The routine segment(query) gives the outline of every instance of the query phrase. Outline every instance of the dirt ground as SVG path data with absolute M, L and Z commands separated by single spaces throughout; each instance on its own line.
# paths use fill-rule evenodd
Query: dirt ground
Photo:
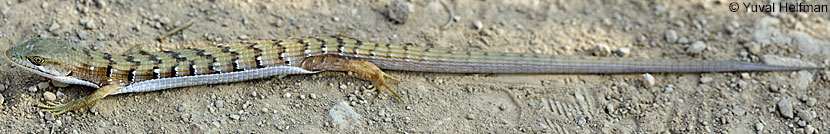
M 109 96 L 90 108 L 56 116 L 38 111 L 36 105 L 47 102 L 44 94 L 57 94 L 57 102 L 64 103 L 90 94 L 95 89 L 77 85 L 59 87 L 42 84 L 35 92 L 29 89 L 50 80 L 16 67 L 8 60 L 0 60 L 0 90 L 3 100 L 0 104 L 0 129 L 4 133 L 262 133 L 280 132 L 293 133 L 597 133 L 830 133 L 830 74 L 827 70 L 733 73 L 651 74 L 655 80 L 650 82 L 643 74 L 453 74 L 387 71 L 402 80 L 392 85 L 403 95 L 404 103 L 386 95 L 373 102 L 374 93 L 369 83 L 342 74 L 326 75 L 299 75 L 242 82 L 171 89 L 162 91 Z M 146 0 L 6 0 L 0 3 L 0 51 L 31 38 L 40 37 L 61 38 L 105 52 L 118 53 L 138 44 L 159 44 L 156 37 L 193 19 L 193 26 L 165 39 L 162 48 L 180 48 L 187 41 L 233 42 L 243 40 L 322 36 L 341 34 L 365 40 L 452 49 L 582 56 L 627 57 L 649 59 L 682 59 L 735 60 L 825 67 L 830 65 L 830 17 L 827 13 L 745 12 L 743 4 L 767 4 L 767 2 L 738 1 L 742 10 L 730 12 L 731 1 L 642 1 L 464 0 L 418 1 L 360 0 L 353 1 L 259 0 L 235 1 L 190 0 L 184 1 Z M 804 4 L 830 4 L 822 1 L 811 1 Z

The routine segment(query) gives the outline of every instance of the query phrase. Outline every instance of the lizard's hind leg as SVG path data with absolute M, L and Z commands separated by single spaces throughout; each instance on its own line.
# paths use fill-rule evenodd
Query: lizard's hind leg
M 372 83 L 377 89 L 379 96 L 383 90 L 387 90 L 395 96 L 399 100 L 403 101 L 400 96 L 396 91 L 389 87 L 386 80 L 391 80 L 397 82 L 399 80 L 390 75 L 385 73 L 375 65 L 369 62 L 356 60 L 345 59 L 340 57 L 332 56 L 316 56 L 307 58 L 300 64 L 302 68 L 309 70 L 320 71 L 348 71 L 353 72 L 351 75 L 363 80 L 366 80 Z

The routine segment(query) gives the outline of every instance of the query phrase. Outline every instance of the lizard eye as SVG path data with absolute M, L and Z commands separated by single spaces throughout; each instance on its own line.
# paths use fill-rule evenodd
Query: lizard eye
M 30 57 L 30 62 L 31 60 L 32 64 L 37 65 L 39 66 L 45 62 L 45 59 L 41 57 L 32 57 L 31 59 Z

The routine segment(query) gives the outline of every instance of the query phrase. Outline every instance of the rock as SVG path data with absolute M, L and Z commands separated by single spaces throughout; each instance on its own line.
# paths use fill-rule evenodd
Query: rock
M 796 79 L 790 84 L 792 85 L 794 89 L 803 90 L 807 89 L 812 81 L 813 81 L 813 74 L 808 71 L 804 70 L 797 72 Z
M 6 89 L 7 88 L 5 84 L 0 84 L 0 92 L 4 92 Z
M 214 102 L 214 106 L 218 108 L 223 108 L 224 104 L 225 103 L 221 100 L 217 100 Z
M 3 95 L 1 93 L 0 96 L 0 106 L 1 108 L 4 102 L 4 98 L 5 99 Z
M 700 41 L 696 41 L 690 46 L 686 49 L 686 52 L 694 54 L 698 54 L 702 52 L 706 49 L 707 45 L 704 42 Z
M 51 84 L 56 87 L 62 88 L 70 86 L 68 85 L 70 84 L 60 82 L 59 81 L 51 80 L 50 80 Z
M 60 26 L 57 22 L 53 22 L 47 30 L 50 32 L 54 33 L 52 34 L 57 34 L 57 32 L 60 28 Z
M 474 28 L 477 30 L 481 30 L 483 27 L 483 23 L 479 20 L 477 20 L 473 22 Z
M 597 46 L 592 49 L 591 50 L 593 55 L 596 56 L 607 56 L 611 55 L 611 50 L 607 45 L 603 44 L 598 44 Z
M 631 49 L 627 47 L 624 47 L 619 49 L 615 52 L 621 57 L 625 57 L 629 55 L 630 55 Z
M 700 80 L 701 83 L 705 84 L 710 82 L 714 79 L 711 77 L 701 77 Z
M 353 129 L 355 125 L 360 123 L 360 119 L 362 118 L 359 114 L 354 111 L 353 107 L 350 106 L 348 102 L 342 101 L 334 105 L 329 111 L 329 115 L 332 119 L 331 123 L 338 127 L 342 129 Z
M 241 40 L 248 40 L 251 38 L 249 36 L 245 35 L 240 35 L 238 38 Z
M 808 98 L 807 100 L 806 98 L 805 104 L 810 107 L 816 106 L 815 105 L 817 101 L 815 98 Z
M 813 118 L 814 120 L 814 116 L 811 113 L 810 111 L 806 110 L 798 110 L 797 116 L 802 120 L 808 122 L 810 122 Z
M 47 89 L 49 87 L 49 83 L 45 82 L 38 82 L 40 83 L 36 84 L 37 88 L 40 89 Z
M 405 0 L 391 0 L 386 10 L 386 14 L 388 18 L 397 24 L 404 24 L 408 19 L 415 9 L 414 6 Z
M 56 95 L 54 93 L 47 91 L 48 92 L 44 92 L 43 95 L 44 99 L 48 101 L 55 101 L 56 99 Z
M 91 30 L 97 28 L 97 27 L 94 21 L 92 20 L 84 20 L 84 22 L 83 23 L 86 29 L 90 29 Z
M 740 75 L 742 79 L 751 79 L 751 77 L 749 73 L 741 73 Z
M 788 99 L 782 99 L 777 103 L 778 109 L 778 110 L 783 117 L 788 118 L 793 118 L 794 116 L 792 102 Z
M 736 116 L 742 116 L 746 114 L 746 111 L 740 108 L 734 108 L 734 109 L 730 111 Z
M 676 31 L 672 30 L 668 30 L 665 34 L 666 41 L 670 43 L 676 43 L 678 40 L 678 33 L 677 35 Z
M 762 131 L 764 128 L 764 124 L 759 122 L 758 121 L 755 125 L 755 130 L 758 131 Z
M 680 37 L 682 38 L 679 38 L 677 42 L 681 44 L 686 44 L 690 43 L 690 40 L 689 39 L 685 37 Z
M 769 88 L 770 91 L 776 93 L 780 93 L 781 91 L 781 90 L 778 86 L 774 85 L 770 85 Z
M 651 75 L 647 73 L 646 73 L 644 74 L 643 75 L 643 83 L 648 87 L 653 86 L 656 82 L 655 78 Z
M 33 92 L 37 92 L 38 89 L 37 86 L 30 86 L 28 89 L 28 91 Z
M 166 25 L 165 26 L 170 24 L 171 22 L 171 20 L 167 17 L 162 17 L 158 20 L 162 25 Z
M 239 120 L 240 118 L 240 116 L 236 114 L 230 114 L 229 117 L 234 120 Z
M 476 118 L 475 114 L 469 114 L 465 117 L 469 120 L 475 120 Z
M 805 129 L 804 130 L 806 134 L 810 134 L 817 133 L 816 130 L 817 132 L 816 128 L 811 125 L 806 125 Z

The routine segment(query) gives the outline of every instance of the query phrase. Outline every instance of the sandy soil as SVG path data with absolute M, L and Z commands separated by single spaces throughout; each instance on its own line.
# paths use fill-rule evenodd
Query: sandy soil
M 41 112 L 34 106 L 45 102 L 44 94 L 57 93 L 57 102 L 67 102 L 89 94 L 93 88 L 74 85 L 67 87 L 44 86 L 33 92 L 28 88 L 49 80 L 15 67 L 7 60 L 0 60 L 0 85 L 3 101 L 0 105 L 0 131 L 14 133 L 117 133 L 260 133 L 279 132 L 302 133 L 647 133 L 827 133 L 830 129 L 830 95 L 828 70 L 779 72 L 677 74 L 651 74 L 655 79 L 651 86 L 642 74 L 519 75 L 513 74 L 449 74 L 388 71 L 403 80 L 393 86 L 404 96 L 405 104 L 384 94 L 378 102 L 371 99 L 376 95 L 368 83 L 342 74 L 326 75 L 300 75 L 224 84 L 179 88 L 162 91 L 109 96 L 88 109 L 57 116 Z M 281 1 L 267 0 L 227 1 L 193 0 L 184 1 L 78 0 L 74 1 L 6 0 L 0 3 L 0 51 L 31 38 L 40 37 L 61 38 L 105 52 L 118 53 L 138 44 L 158 44 L 156 37 L 185 22 L 195 20 L 191 27 L 164 40 L 164 48 L 186 47 L 179 44 L 191 41 L 231 42 L 249 39 L 268 39 L 342 34 L 365 40 L 454 49 L 584 56 L 592 55 L 658 59 L 711 59 L 761 62 L 764 56 L 770 61 L 783 59 L 785 64 L 805 63 L 826 67 L 830 62 L 830 34 L 827 13 L 788 13 L 730 12 L 728 1 L 567 1 L 497 0 L 417 1 L 392 4 L 389 0 L 325 1 Z M 830 4 L 826 2 L 806 2 L 810 4 Z M 453 22 L 442 29 L 451 17 Z

